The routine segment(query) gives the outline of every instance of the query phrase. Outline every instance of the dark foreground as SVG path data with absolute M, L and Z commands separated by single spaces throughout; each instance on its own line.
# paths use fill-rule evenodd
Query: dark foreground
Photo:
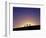
M 40 30 L 40 25 L 36 25 L 38 26 L 31 26 L 25 27 L 17 28 L 13 28 L 13 31 L 25 30 Z

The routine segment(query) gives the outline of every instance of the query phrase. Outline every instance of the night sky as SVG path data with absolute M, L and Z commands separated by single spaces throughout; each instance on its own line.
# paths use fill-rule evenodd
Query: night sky
M 20 27 L 24 27 L 24 24 L 26 27 L 26 24 L 31 24 L 32 26 L 35 25 L 40 25 L 40 8 L 31 8 L 19 7 L 13 7 L 13 27 L 16 28 Z

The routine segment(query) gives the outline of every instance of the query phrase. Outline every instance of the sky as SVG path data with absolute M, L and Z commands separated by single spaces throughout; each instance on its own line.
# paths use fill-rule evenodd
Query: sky
M 24 24 L 26 27 L 26 24 L 31 24 L 32 26 L 35 25 L 40 25 L 40 8 L 32 8 L 20 7 L 13 7 L 13 27 L 16 28 L 20 27 L 24 27 Z

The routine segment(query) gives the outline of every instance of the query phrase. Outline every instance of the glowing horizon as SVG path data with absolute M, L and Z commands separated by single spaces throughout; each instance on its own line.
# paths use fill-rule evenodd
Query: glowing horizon
M 40 8 L 29 8 L 17 7 L 13 7 L 13 28 L 16 27 L 14 28 L 20 27 L 24 27 L 24 24 L 26 27 L 26 24 L 31 24 L 31 26 L 36 25 L 40 25 Z

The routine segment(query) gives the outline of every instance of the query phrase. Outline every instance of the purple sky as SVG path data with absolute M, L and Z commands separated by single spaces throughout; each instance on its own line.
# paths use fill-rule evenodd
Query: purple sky
M 24 26 L 24 24 L 28 23 L 36 25 L 40 25 L 40 8 L 30 8 L 18 7 L 13 7 L 13 27 L 19 27 Z

